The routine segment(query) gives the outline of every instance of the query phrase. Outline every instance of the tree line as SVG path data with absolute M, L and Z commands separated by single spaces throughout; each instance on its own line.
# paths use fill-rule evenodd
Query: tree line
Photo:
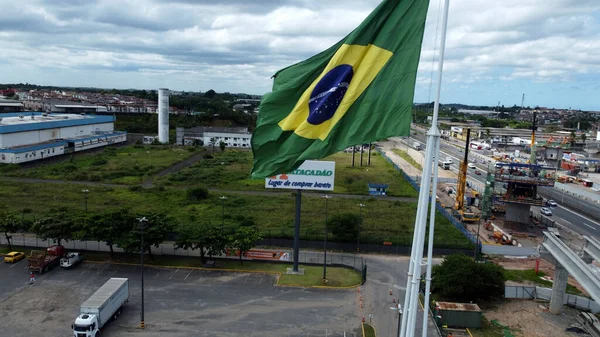
M 97 212 L 70 214 L 65 208 L 51 209 L 41 218 L 33 222 L 24 221 L 16 212 L 5 211 L 0 214 L 0 232 L 4 233 L 10 250 L 12 247 L 12 233 L 25 232 L 33 233 L 43 240 L 52 240 L 59 245 L 72 240 L 93 241 L 104 242 L 109 248 L 111 256 L 114 256 L 114 246 L 118 247 L 129 253 L 139 252 L 142 248 L 152 258 L 152 247 L 157 247 L 171 236 L 175 238 L 174 242 L 175 249 L 199 249 L 202 263 L 205 263 L 206 254 L 211 257 L 223 254 L 229 249 L 238 252 L 242 264 L 242 258 L 262 237 L 253 221 L 243 221 L 235 231 L 225 231 L 221 226 L 203 222 L 191 224 L 176 224 L 166 214 L 151 212 L 144 215 L 146 221 L 139 221 L 143 217 L 135 214 L 126 208 Z M 141 242 L 141 226 L 143 226 L 144 245 L 140 250 Z
M 252 217 L 241 217 L 236 220 L 238 226 L 235 230 L 229 227 L 202 221 L 192 223 L 176 224 L 173 219 L 162 213 L 151 212 L 142 215 L 148 220 L 140 224 L 141 215 L 135 214 L 127 208 L 120 208 L 101 212 L 71 213 L 65 208 L 54 208 L 35 221 L 25 220 L 18 212 L 6 211 L 0 212 L 0 232 L 3 233 L 10 249 L 12 249 L 12 234 L 22 232 L 35 233 L 41 240 L 53 240 L 57 245 L 74 240 L 103 242 L 109 247 L 110 253 L 114 257 L 114 246 L 118 247 L 129 253 L 139 252 L 141 243 L 140 226 L 144 226 L 144 250 L 152 259 L 152 247 L 157 247 L 166 240 L 173 240 L 176 249 L 185 249 L 198 250 L 203 264 L 207 256 L 212 257 L 225 253 L 227 249 L 241 252 L 240 259 L 263 237 Z M 347 242 L 355 242 L 360 234 L 363 220 L 359 215 L 352 213 L 340 213 L 330 217 L 327 222 L 328 234 L 334 241 Z M 189 189 L 187 193 L 190 200 L 204 200 L 209 194 L 204 188 Z

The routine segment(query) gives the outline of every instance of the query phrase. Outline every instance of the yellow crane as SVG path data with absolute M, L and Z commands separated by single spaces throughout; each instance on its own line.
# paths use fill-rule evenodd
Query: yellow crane
M 464 222 L 478 222 L 480 219 L 478 215 L 465 209 L 464 201 L 466 192 L 467 173 L 468 167 L 468 155 L 470 144 L 469 145 L 470 137 L 470 133 L 471 129 L 467 128 L 465 154 L 464 160 L 460 164 L 458 173 L 457 190 L 456 201 L 454 207 L 454 213 L 457 218 Z

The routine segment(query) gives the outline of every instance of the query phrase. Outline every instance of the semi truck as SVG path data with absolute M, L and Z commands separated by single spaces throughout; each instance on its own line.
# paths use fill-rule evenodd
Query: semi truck
M 111 278 L 101 287 L 87 300 L 80 306 L 80 311 L 72 327 L 74 337 L 99 337 L 101 329 L 112 319 L 116 319 L 120 314 L 123 305 L 128 302 L 129 296 L 129 283 L 127 278 Z
M 33 250 L 28 258 L 28 268 L 29 272 L 37 272 L 42 273 L 46 272 L 53 267 L 59 264 L 61 258 L 65 255 L 66 251 L 64 247 L 59 245 L 49 247 L 43 251 Z

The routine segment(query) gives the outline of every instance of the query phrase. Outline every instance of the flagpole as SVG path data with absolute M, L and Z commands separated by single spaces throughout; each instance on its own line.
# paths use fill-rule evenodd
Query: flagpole
M 430 221 L 429 225 L 428 248 L 426 282 L 423 307 L 422 337 L 427 337 L 428 321 L 431 284 L 433 244 L 434 238 L 436 203 L 436 198 L 438 175 L 438 165 L 434 162 L 434 167 L 433 180 L 431 194 Z M 436 156 L 434 160 L 439 162 L 440 158 L 438 158 L 440 145 L 440 138 L 438 137 L 435 142 L 435 150 Z
M 415 333 L 421 272 L 425 231 L 427 223 L 428 193 L 432 186 L 432 200 L 435 200 L 435 191 L 437 191 L 437 178 L 435 177 L 432 185 L 431 183 L 431 165 L 436 165 L 433 162 L 434 158 L 439 159 L 439 145 L 440 133 L 437 126 L 441 89 L 443 64 L 448 16 L 449 0 L 444 0 L 444 8 L 441 34 L 440 49 L 440 55 L 438 65 L 438 74 L 434 109 L 431 128 L 427 131 L 427 145 L 425 161 L 425 165 L 421 182 L 417 212 L 417 216 L 415 224 L 411 257 L 407 281 L 405 300 L 405 308 L 408 312 L 403 317 L 400 337 L 414 337 Z M 431 259 L 429 259 L 427 264 L 431 264 Z M 429 220 L 434 221 L 434 216 Z M 429 237 L 433 237 L 432 233 Z

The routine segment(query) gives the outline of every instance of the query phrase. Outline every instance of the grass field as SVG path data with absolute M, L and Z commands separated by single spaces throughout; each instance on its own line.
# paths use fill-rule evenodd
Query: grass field
M 398 149 L 393 149 L 393 152 L 397 154 L 411 165 L 416 168 L 420 170 L 422 170 L 422 166 L 418 163 L 405 151 Z
M 363 337 L 376 337 L 376 335 L 374 327 L 367 323 L 363 323 L 364 335 Z
M 552 282 L 541 279 L 541 277 L 545 276 L 546 274 L 540 271 L 536 274 L 534 269 L 522 270 L 511 270 L 505 269 L 504 274 L 507 281 L 511 281 L 523 283 L 524 282 L 531 282 L 544 287 L 552 288 Z M 572 294 L 581 295 L 582 293 L 579 289 L 567 283 L 567 288 L 566 292 Z
M 252 167 L 252 153 L 248 151 L 235 151 L 229 150 L 225 152 L 216 152 L 213 159 L 203 160 L 190 167 L 178 172 L 167 175 L 156 180 L 155 183 L 166 186 L 173 186 L 208 185 L 212 188 L 217 188 L 239 190 L 265 190 L 263 179 L 255 180 L 250 179 L 250 174 Z M 367 195 L 368 190 L 367 186 L 369 182 L 389 184 L 388 195 L 404 197 L 416 197 L 418 194 L 388 162 L 373 150 L 371 157 L 371 165 L 367 166 L 367 154 L 363 158 L 363 167 L 359 166 L 361 156 L 355 155 L 355 167 L 351 166 L 352 154 L 340 153 L 322 159 L 336 162 L 335 183 L 334 193 L 359 194 Z
M 195 147 L 182 147 L 153 145 L 151 146 L 130 146 L 115 148 L 107 148 L 100 153 L 77 154 L 70 159 L 59 163 L 51 163 L 33 168 L 23 169 L 16 167 L 4 174 L 8 176 L 27 178 L 63 180 L 93 181 L 120 184 L 139 184 L 148 178 L 162 170 L 175 164 L 204 149 Z
M 188 202 L 185 189 L 157 187 L 150 189 L 144 189 L 133 187 L 103 187 L 67 184 L 31 183 L 16 183 L 0 181 L 0 199 L 3 200 L 2 208 L 24 213 L 25 219 L 34 220 L 53 207 L 64 207 L 73 212 L 83 212 L 85 208 L 85 201 L 82 187 L 89 190 L 87 203 L 89 212 L 95 212 L 113 208 L 128 207 L 134 212 L 141 215 L 153 211 L 168 213 L 177 223 L 191 223 L 203 221 L 219 224 L 221 220 L 221 195 L 211 194 L 208 199 L 197 202 Z M 291 237 L 294 218 L 294 198 L 291 193 L 286 196 L 275 196 L 228 194 L 224 204 L 224 222 L 226 227 L 236 227 L 244 218 L 252 218 L 266 236 L 279 237 L 282 232 Z M 361 201 L 366 205 L 362 212 L 364 221 L 361 231 L 361 241 L 381 244 L 384 240 L 407 245 L 411 243 L 417 203 L 410 203 L 376 200 L 371 198 Z M 306 238 L 322 238 L 325 218 L 325 206 L 321 197 L 303 197 L 301 237 Z M 436 219 L 436 246 L 443 247 L 469 246 L 469 241 L 442 216 L 438 215 Z M 333 197 L 328 202 L 328 217 L 341 213 L 359 213 L 356 200 Z

